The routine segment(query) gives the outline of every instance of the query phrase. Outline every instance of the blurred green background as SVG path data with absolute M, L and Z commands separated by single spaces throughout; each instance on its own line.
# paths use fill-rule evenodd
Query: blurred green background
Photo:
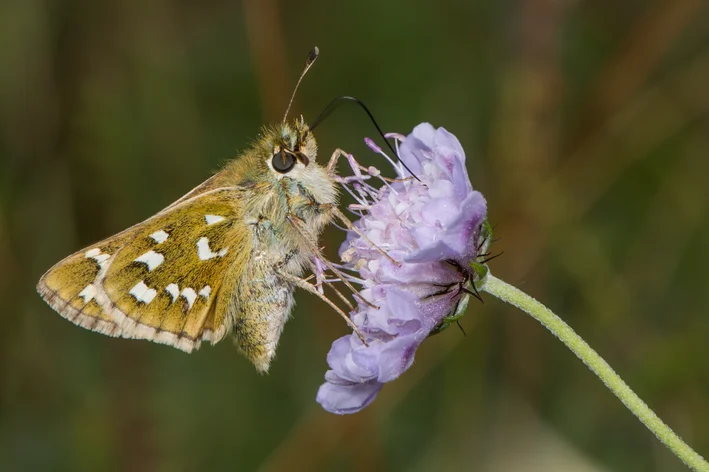
M 320 301 L 300 292 L 270 375 L 260 377 L 228 342 L 189 355 L 149 342 L 110 339 L 75 327 L 50 310 L 33 291 L 38 277 L 60 258 L 146 218 L 198 184 L 255 137 L 262 123 L 280 119 L 308 49 L 317 43 L 322 56 L 302 85 L 293 110 L 312 120 L 332 98 L 346 93 L 366 101 L 386 131 L 408 132 L 418 122 L 429 121 L 458 135 L 466 149 L 472 183 L 486 195 L 502 256 L 491 263 L 493 273 L 549 304 L 595 347 L 657 413 L 702 454 L 709 454 L 709 19 L 709 2 L 696 0 L 576 1 L 559 0 L 388 2 L 172 0 L 2 0 L 0 10 L 0 470 L 133 471 L 229 470 L 456 471 L 677 471 L 686 469 L 555 339 L 532 320 L 488 297 L 485 304 L 472 303 L 462 325 L 468 336 L 453 328 L 423 344 L 413 367 L 361 414 L 341 418 L 322 411 L 313 399 L 327 367 L 324 359 L 332 341 L 348 330 Z M 376 133 L 360 109 L 345 105 L 317 129 L 322 163 L 336 146 L 368 157 L 362 138 Z M 343 234 L 333 229 L 323 239 L 332 254 Z

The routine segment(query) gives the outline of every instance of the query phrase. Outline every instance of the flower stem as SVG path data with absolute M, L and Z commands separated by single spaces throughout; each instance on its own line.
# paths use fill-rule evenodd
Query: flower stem
M 709 472 L 709 463 L 689 446 L 648 407 L 630 388 L 602 357 L 598 355 L 571 327 L 537 300 L 514 287 L 488 273 L 478 290 L 483 290 L 505 302 L 510 303 L 533 317 L 557 337 L 584 362 L 642 423 L 649 429 L 678 457 L 688 466 L 696 471 Z

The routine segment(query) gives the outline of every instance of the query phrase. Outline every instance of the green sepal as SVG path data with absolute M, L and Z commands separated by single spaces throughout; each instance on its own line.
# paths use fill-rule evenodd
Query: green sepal
M 485 280 L 489 272 L 489 269 L 487 265 L 476 262 L 471 262 L 469 265 L 470 268 L 475 275 L 475 285 L 478 289 L 484 285 Z
M 468 304 L 470 296 L 464 293 L 461 297 L 458 303 L 452 312 L 441 320 L 431 332 L 429 336 L 439 333 L 446 329 L 453 323 L 458 321 L 464 314 Z
M 486 253 L 492 241 L 493 237 L 493 227 L 486 218 L 481 225 L 480 230 L 478 235 L 477 250 L 477 254 L 482 254 Z

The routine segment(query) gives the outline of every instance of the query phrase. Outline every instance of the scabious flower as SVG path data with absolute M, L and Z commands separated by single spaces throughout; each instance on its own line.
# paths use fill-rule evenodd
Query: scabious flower
M 461 314 L 474 287 L 470 285 L 480 274 L 471 269 L 487 246 L 486 202 L 481 193 L 472 189 L 466 170 L 464 152 L 456 137 L 444 129 L 426 123 L 418 125 L 409 136 L 392 135 L 400 142 L 397 158 L 407 166 L 392 163 L 398 175 L 398 181 L 386 183 L 379 190 L 372 187 L 365 181 L 379 172 L 371 167 L 367 176 L 363 176 L 354 164 L 355 176 L 344 180 L 353 187 L 352 193 L 359 202 L 352 207 L 365 211 L 355 225 L 367 240 L 350 230 L 339 254 L 347 268 L 357 272 L 358 277 L 351 278 L 362 286 L 361 295 L 368 303 L 360 302 L 350 317 L 367 340 L 366 346 L 354 332 L 335 341 L 327 357 L 330 368 L 325 375 L 326 382 L 319 389 L 317 400 L 326 410 L 339 414 L 355 413 L 371 403 L 385 383 L 395 379 L 412 365 L 416 348 L 431 334 L 443 328 Z M 376 152 L 389 157 L 368 138 L 367 145 Z

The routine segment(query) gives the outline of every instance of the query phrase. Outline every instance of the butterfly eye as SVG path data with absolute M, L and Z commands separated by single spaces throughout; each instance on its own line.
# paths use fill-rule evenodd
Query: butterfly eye
M 272 165 L 274 169 L 278 172 L 283 174 L 287 173 L 292 170 L 295 165 L 297 160 L 294 154 L 286 150 L 282 150 L 279 152 L 274 154 L 272 160 Z

